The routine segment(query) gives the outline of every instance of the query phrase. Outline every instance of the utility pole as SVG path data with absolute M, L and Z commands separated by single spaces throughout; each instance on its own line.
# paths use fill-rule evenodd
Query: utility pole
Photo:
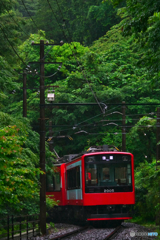
M 44 172 L 43 174 L 40 174 L 40 182 L 41 186 L 40 191 L 40 229 L 43 235 L 47 234 L 46 233 L 46 179 L 45 160 L 45 109 L 43 105 L 45 104 L 45 98 L 44 79 L 44 41 L 42 40 L 40 40 L 40 170 Z
M 122 107 L 122 115 L 123 113 L 122 118 L 122 151 L 125 152 L 126 150 L 126 136 L 125 121 L 125 117 L 126 119 L 125 114 L 125 107 L 126 109 L 125 105 L 125 101 L 123 101 L 122 104 L 123 104 Z
M 158 145 L 158 142 L 160 142 L 160 108 L 159 106 L 157 109 L 157 137 L 156 135 L 157 139 L 156 152 L 156 164 L 157 166 L 160 165 L 160 162 L 157 161 L 160 161 L 160 143 Z
M 27 74 L 25 70 L 23 73 L 23 117 L 27 117 L 27 93 L 26 84 Z
M 160 142 L 159 144 L 160 140 L 160 107 L 158 107 L 157 110 L 157 137 L 156 135 L 157 139 L 156 152 L 156 171 L 157 169 L 157 168 L 160 164 Z M 159 225 L 160 223 L 160 210 L 158 210 L 156 214 L 156 225 Z M 160 186 L 159 188 L 159 194 L 160 192 Z M 159 201 L 160 203 L 160 198 Z
M 49 137 L 52 138 L 50 142 L 49 143 L 49 149 L 52 153 L 53 151 L 53 137 L 52 139 L 53 135 L 52 126 L 52 121 L 49 121 Z
M 40 185 L 41 183 L 40 190 L 40 230 L 43 235 L 47 234 L 46 233 L 46 178 L 45 159 L 45 105 L 46 107 L 45 100 L 45 88 L 44 81 L 45 77 L 44 72 L 44 64 L 62 64 L 62 62 L 45 62 L 44 49 L 44 45 L 49 46 L 49 45 L 53 46 L 56 44 L 47 44 L 49 43 L 44 44 L 44 40 L 40 40 L 40 44 L 35 43 L 33 41 L 32 45 L 36 45 L 38 46 L 40 45 L 40 62 L 29 62 L 29 64 L 40 64 L 40 170 L 43 171 L 43 174 L 40 174 Z M 56 87 L 58 86 L 53 86 Z

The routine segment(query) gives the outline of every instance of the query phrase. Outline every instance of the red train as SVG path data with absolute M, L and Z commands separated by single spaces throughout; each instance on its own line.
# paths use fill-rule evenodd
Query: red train
M 110 147 L 108 145 L 92 147 L 85 153 L 77 155 L 67 155 L 57 161 L 56 167 L 56 171 L 54 176 L 47 174 L 47 190 L 46 194 L 55 199 L 60 201 L 58 206 L 53 208 L 53 212 L 50 212 L 50 216 L 54 221 L 72 218 L 85 221 L 110 220 L 123 220 L 132 218 L 130 214 L 130 208 L 135 202 L 134 172 L 134 156 L 130 153 L 117 151 L 114 147 Z

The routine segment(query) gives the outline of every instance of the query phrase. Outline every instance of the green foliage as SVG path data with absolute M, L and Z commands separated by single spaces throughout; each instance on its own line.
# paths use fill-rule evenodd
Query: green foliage
M 135 179 L 136 197 L 136 201 L 135 212 L 138 216 L 140 215 L 141 216 L 143 220 L 148 220 L 153 221 L 160 210 L 160 203 L 159 205 L 160 197 L 160 190 L 159 186 L 160 176 L 160 167 L 156 167 L 156 162 L 154 159 L 150 164 L 146 161 L 140 164 L 137 168 L 135 172 Z
M 140 47 L 144 49 L 144 53 L 143 58 L 139 60 L 141 61 L 139 63 L 143 66 L 145 65 L 149 70 L 150 74 L 153 75 L 157 72 L 157 79 L 159 79 L 159 75 L 160 70 L 158 62 L 160 51 L 160 36 L 159 32 L 160 22 L 159 14 L 160 10 L 160 1 L 154 1 L 150 0 L 144 1 L 145 0 L 139 1 L 126 0 L 126 7 L 118 9 L 118 13 L 123 19 L 121 23 L 122 28 L 124 36 L 129 35 L 135 34 L 135 38 L 139 40 Z M 116 0 L 111 0 L 112 4 L 115 5 L 119 2 Z
M 126 138 L 127 146 L 127 147 L 129 151 L 134 153 L 135 159 L 135 166 L 139 166 L 143 161 L 144 158 L 146 158 L 150 163 L 155 156 L 156 148 L 156 119 L 149 117 L 144 116 L 144 117 L 141 118 L 130 131 Z
M 121 131 L 118 130 L 113 128 L 113 132 L 111 133 L 110 133 L 106 131 L 106 133 L 103 133 L 107 136 L 102 137 L 102 141 L 103 145 L 113 145 L 117 147 L 118 149 L 122 149 L 122 135 Z
M 42 40 L 60 44 L 60 40 L 64 40 L 64 45 L 45 46 L 45 62 L 62 62 L 62 66 L 55 64 L 45 65 L 45 85 L 59 85 L 55 90 L 55 103 L 95 102 L 95 92 L 99 102 L 116 104 L 123 101 L 130 103 L 155 103 L 160 104 L 159 97 L 160 92 L 159 85 L 159 35 L 160 15 L 159 2 L 149 1 L 135 1 L 127 0 L 125 8 L 125 2 L 120 0 L 102 1 L 98 0 L 80 1 L 57 1 L 50 0 L 55 16 L 46 1 L 38 0 L 26 0 L 25 4 L 38 27 L 42 29 L 37 32 L 37 28 L 27 13 L 21 1 L 11 1 L 3 0 L 0 4 L 0 22 L 1 26 L 0 35 L 1 39 L 0 54 L 0 69 L 1 73 L 0 80 L 1 87 L 0 96 L 0 106 L 3 112 L 0 112 L 0 140 L 2 144 L 0 155 L 0 169 L 3 173 L 0 186 L 0 213 L 13 212 L 21 212 L 22 207 L 27 213 L 33 213 L 38 211 L 39 191 L 39 136 L 38 132 L 39 104 L 38 90 L 32 90 L 39 87 L 39 71 L 37 63 L 25 68 L 27 72 L 27 119 L 22 118 L 22 76 L 16 76 L 15 72 L 24 72 L 24 66 L 17 57 L 10 44 L 11 44 L 25 63 L 32 62 L 39 62 L 39 46 L 31 45 L 32 41 L 38 43 Z M 61 106 L 45 109 L 47 134 L 49 135 L 47 125 L 51 119 L 54 127 L 53 139 L 56 150 L 61 155 L 79 152 L 93 145 L 112 144 L 121 150 L 122 146 L 121 138 L 122 120 L 121 116 L 117 111 L 121 112 L 120 106 L 107 106 L 104 115 L 98 105 L 94 106 Z M 126 112 L 127 132 L 127 150 L 134 154 L 136 167 L 140 165 L 141 169 L 137 167 L 136 178 L 137 203 L 136 212 L 145 209 L 151 210 L 150 204 L 155 207 L 153 213 L 143 214 L 144 218 L 155 217 L 155 209 L 159 209 L 158 200 L 159 194 L 156 189 L 159 178 L 159 170 L 153 172 L 155 165 L 151 160 L 155 158 L 156 142 L 155 134 L 156 120 L 153 116 L 134 119 L 131 115 L 148 113 L 157 111 L 155 106 L 133 106 L 127 106 Z M 52 167 L 55 155 L 50 152 L 46 142 L 46 168 L 47 172 L 53 172 Z M 49 209 L 57 203 L 53 200 L 47 198 L 47 205 Z M 119 16 L 114 15 L 118 8 L 113 8 L 111 3 L 117 7 L 121 7 L 118 11 Z M 113 25 L 120 21 L 119 15 L 124 19 L 117 25 Z M 92 45 L 86 48 L 81 44 Z M 44 97 L 47 99 L 47 89 Z M 146 155 L 148 161 L 143 161 Z M 11 95 L 13 89 L 17 91 Z M 36 131 L 32 131 L 31 124 Z M 21 43 L 22 38 L 26 40 Z M 9 206 L 8 210 L 4 206 Z
M 17 119 L 7 114 L 0 112 L 0 128 L 1 126 L 0 135 L 0 159 L 1 183 L 0 196 L 1 194 L 0 210 L 1 214 L 6 213 L 10 211 L 14 213 L 26 212 L 30 214 L 37 213 L 39 210 L 39 191 L 40 187 L 39 182 L 39 177 L 40 171 L 38 167 L 39 165 L 39 134 L 30 129 L 29 123 L 25 118 Z M 52 162 L 54 159 L 54 155 L 50 152 L 46 142 L 46 171 L 52 171 L 53 166 Z M 54 201 L 47 200 L 47 206 L 55 205 Z M 12 124 L 16 122 L 16 126 Z M 4 126 L 9 125 L 8 128 Z
M 61 77 L 61 81 L 57 80 L 54 84 L 59 86 L 55 92 L 55 102 L 95 102 L 90 86 L 95 91 L 100 102 L 117 103 L 124 100 L 128 103 L 151 103 L 155 102 L 159 103 L 159 89 L 155 89 L 152 84 L 152 79 L 150 79 L 147 69 L 144 67 L 142 68 L 137 65 L 139 59 L 144 53 L 138 49 L 133 37 L 128 38 L 122 37 L 120 26 L 115 26 L 103 37 L 94 43 L 92 47 L 81 56 L 79 56 L 78 61 L 81 67 L 77 66 L 76 62 L 72 60 L 68 60 L 67 64 L 71 66 L 68 70 L 65 78 Z M 52 120 L 55 125 L 66 125 L 67 132 L 64 127 L 55 127 L 54 135 L 63 135 L 67 134 L 72 136 L 74 140 L 72 141 L 66 138 L 65 140 L 56 140 L 57 145 L 56 149 L 64 154 L 70 153 L 70 149 L 74 149 L 74 153 L 80 151 L 88 146 L 88 140 L 92 146 L 109 142 L 111 144 L 116 145 L 121 151 L 121 128 L 114 129 L 112 125 L 106 125 L 101 122 L 103 120 L 110 122 L 114 119 L 120 122 L 121 116 L 119 115 L 111 116 L 107 119 L 107 113 L 114 111 L 110 106 L 106 112 L 106 116 L 100 113 L 99 107 L 93 108 L 89 106 L 61 107 L 52 109 Z M 136 139 L 136 142 L 130 139 L 134 138 L 132 131 L 129 135 L 128 138 L 127 150 L 136 153 L 136 157 L 137 165 L 146 154 L 150 160 L 155 156 L 155 141 L 153 129 L 152 127 L 148 142 L 153 140 L 153 150 L 150 154 L 146 151 L 145 142 L 142 147 L 143 141 Z M 145 114 L 147 112 L 156 111 L 152 107 L 130 106 L 127 111 L 131 114 Z M 127 122 L 130 126 L 135 124 L 131 117 L 127 117 Z M 145 149 L 142 151 L 143 156 L 138 156 L 138 152 L 141 148 Z M 91 133 L 89 137 L 84 131 Z M 50 112 L 48 112 L 46 116 L 50 117 Z M 61 145 L 67 145 L 67 147 L 61 147 Z M 116 109 L 121 111 L 120 107 Z M 113 134 L 117 132 L 119 134 Z
M 0 48 L 0 55 L 6 58 L 6 59 L 10 64 L 15 66 L 15 59 L 17 60 L 16 65 L 17 65 L 19 60 L 17 54 L 15 53 L 16 49 L 16 46 L 21 43 L 20 39 L 22 39 L 23 34 L 22 30 L 23 31 L 22 25 L 24 25 L 24 22 L 21 17 L 17 14 L 13 8 L 15 1 L 11 0 L 11 1 L 6 0 L 2 0 L 0 4 L 0 37 L 1 41 Z
M 1 214 L 8 212 L 12 213 L 19 212 L 23 210 L 32 213 L 38 212 L 36 206 L 38 202 L 39 198 L 39 183 L 37 177 L 40 173 L 40 170 L 37 168 L 35 168 L 35 163 L 38 159 L 29 149 L 25 149 L 22 147 L 24 144 L 27 136 L 21 136 L 18 134 L 19 130 L 15 124 L 14 126 L 10 126 L 0 129 L 0 140 L 1 144 L 0 153 L 0 172 L 1 170 L 0 179 L 1 182 L 0 187 L 0 210 Z
M 18 84 L 15 82 L 16 78 L 14 73 L 7 61 L 1 56 L 0 57 L 0 69 L 1 73 L 0 78 L 0 84 L 1 88 L 0 93 L 0 107 L 2 108 L 5 101 L 8 102 L 9 98 L 9 95 L 12 91 L 13 90 L 18 88 Z
M 53 206 L 58 206 L 59 201 L 57 199 L 57 202 L 54 198 L 53 200 L 53 195 L 49 196 L 51 195 L 47 195 L 46 198 L 46 199 L 47 213 L 51 208 L 52 210 Z
M 47 39 L 48 38 L 54 39 L 57 44 L 62 38 L 67 42 L 77 41 L 86 45 L 91 44 L 95 40 L 102 36 L 110 27 L 119 22 L 119 17 L 115 13 L 116 9 L 113 9 L 112 5 L 107 2 L 104 3 L 100 0 L 90 0 L 86 1 L 80 0 L 76 1 L 76 2 L 72 0 L 67 2 L 63 0 L 58 1 L 58 4 L 56 1 L 50 0 L 50 2 L 52 9 L 50 7 L 45 1 L 39 0 L 39 9 L 36 14 L 36 19 L 40 28 L 46 32 Z M 43 21 L 40 20 L 43 19 Z
M 18 10 L 23 16 L 23 17 L 27 18 L 34 17 L 35 14 L 38 9 L 38 0 L 25 0 L 24 3 L 26 4 L 21 3 L 23 2 L 19 0 L 16 2 L 18 2 L 16 6 L 16 10 L 17 8 Z M 26 10 L 27 7 L 28 13 Z M 28 14 L 29 11 L 30 17 Z

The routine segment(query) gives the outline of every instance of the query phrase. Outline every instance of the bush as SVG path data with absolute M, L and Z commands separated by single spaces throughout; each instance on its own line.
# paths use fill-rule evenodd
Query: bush
M 156 166 L 156 160 L 153 160 L 151 164 L 146 161 L 145 162 L 140 164 L 135 171 L 135 180 L 136 200 L 136 204 L 134 208 L 134 215 L 137 216 L 141 215 L 143 221 L 144 220 L 149 220 L 153 221 L 157 218 L 157 214 L 160 210 L 160 188 L 159 184 L 160 180 L 160 166 Z

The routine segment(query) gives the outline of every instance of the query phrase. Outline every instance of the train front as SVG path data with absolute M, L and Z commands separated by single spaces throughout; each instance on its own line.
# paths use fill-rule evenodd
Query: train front
M 132 153 L 120 152 L 97 152 L 83 155 L 82 159 L 83 165 L 82 169 L 83 181 L 82 183 L 83 187 L 83 205 L 85 208 L 87 215 L 87 221 L 108 220 L 123 220 L 132 218 L 130 211 L 131 206 L 136 203 L 135 202 L 134 173 L 134 159 Z

